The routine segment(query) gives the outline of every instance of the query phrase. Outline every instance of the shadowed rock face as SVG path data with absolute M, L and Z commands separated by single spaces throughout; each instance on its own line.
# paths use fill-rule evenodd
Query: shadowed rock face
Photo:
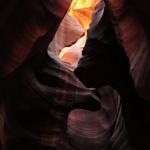
M 122 145 L 122 150 L 127 149 L 130 147 L 126 136 L 126 130 L 124 124 L 124 122 L 121 115 L 120 107 L 120 103 L 118 99 L 118 96 L 111 87 L 107 86 L 106 87 L 100 88 L 98 91 L 101 97 L 100 101 L 101 105 L 101 109 L 100 110 L 96 112 L 92 112 L 85 110 L 78 109 L 74 110 L 71 111 L 68 118 L 68 134 L 70 138 L 71 143 L 78 149 L 82 150 L 84 149 L 89 150 L 93 149 L 94 150 L 98 150 L 100 149 L 105 150 L 109 149 L 120 150 L 119 145 Z M 124 145 L 121 144 L 124 143 Z
M 104 13 L 101 20 L 100 20 L 98 25 L 97 25 L 99 30 L 98 33 L 99 33 L 95 39 L 91 38 L 90 33 L 89 33 L 87 41 L 82 53 L 83 57 L 79 62 L 78 68 L 75 70 L 75 74 L 79 77 L 84 84 L 89 87 L 97 87 L 97 88 L 104 85 L 110 85 L 114 87 L 115 87 L 129 79 L 130 74 L 129 72 L 130 66 L 129 61 L 124 49 L 117 39 L 115 31 L 111 22 L 109 18 L 108 10 L 105 8 Z M 85 76 L 87 74 L 90 76 Z
M 7 150 L 21 149 L 25 150 L 30 148 L 31 150 L 40 148 L 40 150 L 50 149 L 51 150 L 71 150 L 73 149 L 70 144 L 68 139 L 67 130 L 67 118 L 70 111 L 78 108 L 82 109 L 86 109 L 90 111 L 96 111 L 100 109 L 100 102 L 98 102 L 98 98 L 88 89 L 83 86 L 72 72 L 67 69 L 64 64 L 60 62 L 60 61 L 56 56 L 51 53 L 49 57 L 45 52 L 45 54 L 36 56 L 25 64 L 21 68 L 16 71 L 4 81 L 2 85 L 3 87 L 2 91 L 3 105 L 5 113 L 5 121 L 3 143 Z
M 3 135 L 0 138 L 3 150 L 16 150 L 20 149 L 29 150 L 37 149 L 42 150 L 68 150 L 72 149 L 68 141 L 66 132 L 67 124 L 67 118 L 68 114 L 71 110 L 76 108 L 87 109 L 93 111 L 100 110 L 100 103 L 96 100 L 99 99 L 95 96 L 86 88 L 79 81 L 72 72 L 71 72 L 57 59 L 51 54 L 49 58 L 46 52 L 48 44 L 53 38 L 58 26 L 69 7 L 70 0 L 63 1 L 59 0 L 54 1 L 48 0 L 44 1 L 40 0 L 6 1 L 0 0 L 0 6 L 2 11 L 1 15 L 0 30 L 1 33 L 0 38 L 0 80 L 0 103 L 3 108 L 0 111 L 0 131 L 3 131 Z M 5 124 L 2 124 L 4 120 Z
M 144 150 L 149 148 L 148 140 L 148 136 L 150 132 L 149 127 L 150 120 L 148 119 L 149 113 L 150 115 L 149 109 L 150 105 L 149 102 L 139 97 L 134 86 L 134 83 L 130 74 L 130 65 L 129 60 L 125 52 L 124 48 L 118 40 L 109 16 L 107 8 L 105 8 L 103 16 L 99 24 L 99 30 L 101 31 L 97 39 L 93 39 L 89 36 L 86 44 L 83 51 L 83 56 L 79 62 L 79 65 L 75 71 L 75 73 L 84 84 L 89 87 L 100 87 L 106 85 L 110 85 L 119 92 L 122 98 L 123 108 L 122 112 L 125 120 L 129 135 L 129 138 L 131 142 L 137 149 L 141 149 L 143 144 Z M 137 138 L 139 134 L 141 138 Z
M 118 38 L 119 38 L 129 58 L 130 64 L 130 71 L 135 83 L 136 88 L 140 96 L 141 96 L 147 99 L 150 99 L 150 91 L 149 93 L 150 85 L 150 61 L 149 56 L 150 56 L 149 35 L 150 31 L 149 30 L 149 18 L 148 20 L 150 12 L 143 11 L 147 8 L 143 6 L 145 5 L 149 6 L 149 1 L 147 0 L 143 1 L 127 0 L 113 0 L 109 1 L 111 12 L 111 19 L 116 21 L 114 25 L 118 34 Z
M 21 0 L 23 1 L 15 0 L 0 0 L 0 34 L 1 32 L 0 39 L 0 81 L 1 83 L 1 79 L 4 84 L 0 83 L 0 103 L 4 108 L 0 108 L 0 114 L 1 112 L 0 118 L 0 138 L 2 143 L 5 148 L 6 145 L 4 144 L 5 139 L 4 138 L 5 134 L 4 128 L 8 128 L 8 124 L 4 127 L 4 122 L 6 118 L 4 117 L 6 105 L 2 104 L 6 99 L 1 95 L 5 94 L 2 91 L 4 85 L 6 85 L 6 89 L 9 91 L 6 95 L 11 95 L 13 92 L 13 88 L 19 95 L 19 90 L 15 86 L 19 81 L 7 83 L 3 80 L 7 76 L 15 70 L 19 68 L 22 64 L 26 62 L 28 58 L 32 56 L 36 53 L 41 53 L 41 51 L 46 51 L 49 43 L 52 39 L 58 27 L 60 22 L 68 9 L 71 1 L 63 1 L 58 0 L 54 2 L 50 0 L 49 1 L 35 0 L 29 1 L 31 0 Z M 11 97 L 11 101 L 15 101 L 15 97 Z M 12 88 L 10 91 L 7 88 L 12 86 Z M 26 99 L 31 99 L 31 95 L 30 96 Z M 52 2 L 54 6 L 52 10 Z M 4 133 L 4 136 L 2 134 L 2 130 Z M 26 149 L 31 149 L 29 148 L 23 147 Z M 22 147 L 18 149 L 23 149 Z M 24 97 L 26 95 L 21 96 Z M 19 100 L 23 98 L 20 98 L 19 98 Z M 12 112 L 10 110 L 6 110 Z
M 124 0 L 125 5 L 127 6 L 124 6 L 130 8 L 129 12 L 130 10 L 132 13 L 131 12 L 131 16 L 133 12 L 134 13 L 136 17 L 137 17 L 140 22 L 141 26 L 142 25 L 147 37 L 148 37 L 149 41 L 150 39 L 150 30 L 149 28 L 150 22 L 148 18 L 150 17 L 150 9 L 149 11 L 150 2 L 147 0 L 139 1 L 141 0 L 130 0 L 132 1 L 128 0 Z M 136 23 L 135 26 L 137 25 Z
M 0 3 L 1 16 L 0 29 L 1 34 L 0 37 L 0 77 L 5 76 L 11 72 L 19 66 L 31 55 L 33 54 L 30 53 L 37 53 L 38 50 L 33 49 L 33 48 L 36 42 L 37 43 L 41 46 L 38 46 L 41 52 L 42 50 L 42 46 L 44 47 L 48 46 L 48 45 L 52 39 L 58 27 L 60 22 L 68 9 L 69 6 L 71 2 L 71 0 L 62 2 L 63 1 L 58 0 L 54 2 L 50 0 L 43 1 L 41 0 L 35 0 L 31 1 L 27 0 L 20 1 L 16 0 L 15 1 L 11 0 L 1 0 Z M 42 42 L 37 38 L 41 37 L 46 34 L 47 33 L 49 34 L 46 41 Z

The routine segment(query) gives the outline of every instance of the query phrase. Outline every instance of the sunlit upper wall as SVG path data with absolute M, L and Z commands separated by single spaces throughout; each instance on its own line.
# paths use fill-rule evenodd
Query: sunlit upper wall
M 73 1 L 69 10 L 68 14 L 77 18 L 77 19 L 84 29 L 86 31 L 88 28 L 91 21 L 92 15 L 92 13 L 96 5 L 100 0 L 73 0 Z

